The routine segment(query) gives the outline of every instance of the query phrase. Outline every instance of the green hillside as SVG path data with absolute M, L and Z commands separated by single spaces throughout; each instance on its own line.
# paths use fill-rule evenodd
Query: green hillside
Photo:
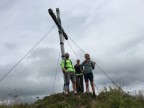
M 79 93 L 76 95 L 75 95 L 71 92 L 68 96 L 64 96 L 64 94 L 62 93 L 60 93 L 45 97 L 43 99 L 39 100 L 38 101 L 34 103 L 29 105 L 27 104 L 15 104 L 11 106 L 7 107 L 6 105 L 1 105 L 0 108 L 144 108 L 144 99 L 142 95 L 140 94 L 136 96 L 132 96 L 125 94 L 118 89 L 112 89 L 111 87 L 109 91 L 106 90 L 106 89 L 99 94 L 96 99 L 94 99 L 92 98 L 92 94 L 87 95 L 86 93 Z

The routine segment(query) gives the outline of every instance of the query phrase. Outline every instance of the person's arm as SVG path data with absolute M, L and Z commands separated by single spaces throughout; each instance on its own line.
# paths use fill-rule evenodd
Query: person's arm
M 92 68 L 94 71 L 95 68 L 95 64 L 97 64 L 93 61 L 91 61 Z
M 61 63 L 61 67 L 63 72 L 66 72 L 65 65 L 65 60 L 62 60 Z
M 75 70 L 75 66 L 72 65 L 74 70 L 75 73 L 76 71 Z
M 80 63 L 80 70 L 82 74 L 83 72 L 82 65 Z

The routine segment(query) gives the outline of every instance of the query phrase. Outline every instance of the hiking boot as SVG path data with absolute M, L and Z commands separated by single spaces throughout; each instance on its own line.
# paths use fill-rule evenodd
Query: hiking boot
M 77 93 L 78 92 L 74 91 L 74 95 L 77 95 Z
M 91 93 L 89 92 L 84 92 L 88 95 Z
M 65 92 L 65 96 L 68 96 L 68 92 Z
M 75 97 L 77 94 L 78 93 L 74 93 Z
M 94 93 L 92 96 L 93 99 L 96 99 L 96 95 Z

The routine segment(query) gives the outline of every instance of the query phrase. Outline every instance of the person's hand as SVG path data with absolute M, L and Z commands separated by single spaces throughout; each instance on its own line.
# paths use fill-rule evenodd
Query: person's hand
M 66 73 L 67 72 L 64 68 L 63 71 L 63 73 Z
M 84 71 L 82 71 L 82 75 L 84 75 Z
M 65 68 L 64 73 L 68 72 Z

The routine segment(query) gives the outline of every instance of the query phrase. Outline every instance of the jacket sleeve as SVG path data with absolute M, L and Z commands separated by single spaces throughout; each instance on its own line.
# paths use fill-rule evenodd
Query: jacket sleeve
M 73 65 L 72 64 L 74 72 L 77 72 L 75 70 L 75 66 Z
M 94 70 L 95 69 L 95 65 L 93 61 L 91 61 L 92 69 Z
M 84 62 L 81 64 L 81 68 L 83 71 Z

